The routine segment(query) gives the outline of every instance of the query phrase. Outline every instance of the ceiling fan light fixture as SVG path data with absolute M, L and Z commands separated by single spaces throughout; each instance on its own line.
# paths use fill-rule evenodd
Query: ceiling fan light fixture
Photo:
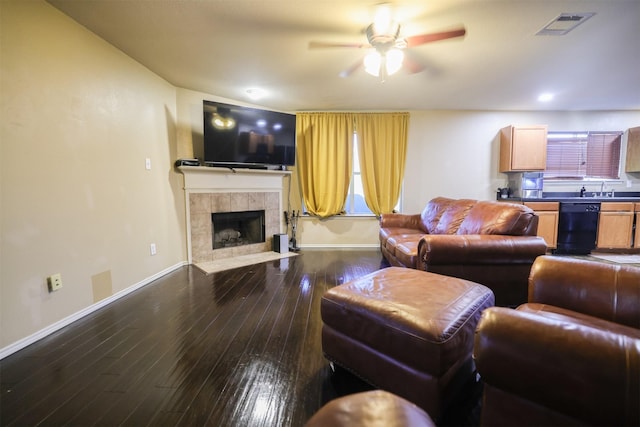
M 380 71 L 382 60 L 382 56 L 377 50 L 373 50 L 365 56 L 364 61 L 364 65 L 365 71 L 369 74 L 377 77 L 380 75 Z
M 388 76 L 394 74 L 401 69 L 404 58 L 404 53 L 398 49 L 391 49 L 386 52 L 382 53 L 376 50 L 373 50 L 364 57 L 364 68 L 367 73 L 376 77 L 383 75 Z
M 367 38 L 370 44 L 375 47 L 389 47 L 394 46 L 395 42 L 399 38 L 400 28 L 400 24 L 392 22 L 385 26 L 384 31 L 378 28 L 375 23 L 368 26 L 366 32 Z
M 397 49 L 390 49 L 386 54 L 386 67 L 387 75 L 391 75 L 399 71 L 402 66 L 404 58 L 404 54 L 401 50 Z

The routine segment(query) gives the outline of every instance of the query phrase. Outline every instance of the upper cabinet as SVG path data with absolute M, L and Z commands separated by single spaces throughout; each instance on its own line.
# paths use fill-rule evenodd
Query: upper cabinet
M 640 127 L 635 127 L 628 130 L 627 150 L 626 159 L 626 163 L 625 172 L 640 172 Z
M 500 130 L 500 172 L 544 171 L 546 167 L 547 133 L 547 125 L 534 125 L 530 126 L 509 126 Z

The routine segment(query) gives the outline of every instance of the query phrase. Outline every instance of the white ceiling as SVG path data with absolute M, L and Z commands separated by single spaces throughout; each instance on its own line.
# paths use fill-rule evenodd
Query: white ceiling
M 371 21 L 376 0 L 49 0 L 47 1 L 175 86 L 250 103 L 245 90 L 252 86 L 267 90 L 267 96 L 256 103 L 268 108 L 286 111 L 335 110 L 417 110 L 440 109 L 523 110 L 640 110 L 640 0 L 399 0 L 392 3 L 404 36 L 441 31 L 464 24 L 466 36 L 411 48 L 410 53 L 427 68 L 416 75 L 401 71 L 383 83 L 359 69 L 346 79 L 338 75 L 364 57 L 365 49 L 308 49 L 309 41 L 366 42 L 364 30 Z M 536 32 L 561 13 L 579 13 L 596 12 L 595 16 L 564 36 L 535 36 Z M 536 96 L 545 90 L 556 94 L 550 103 L 539 103 Z

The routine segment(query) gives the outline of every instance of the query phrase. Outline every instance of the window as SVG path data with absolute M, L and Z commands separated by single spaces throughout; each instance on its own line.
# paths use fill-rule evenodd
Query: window
M 358 152 L 357 135 L 358 134 L 354 133 L 352 145 L 353 155 L 353 171 L 348 195 L 345 206 L 345 210 L 347 214 L 356 215 L 373 215 L 373 213 L 368 207 L 364 198 L 364 193 Z
M 374 215 L 365 202 L 364 194 L 358 149 L 358 138 L 357 133 L 354 132 L 352 145 L 353 155 L 353 159 L 352 176 L 349 191 L 345 205 L 345 212 L 349 215 Z M 399 211 L 402 198 L 402 192 L 394 210 Z
M 547 162 L 544 178 L 569 179 L 584 179 L 588 178 L 603 179 L 619 179 L 620 153 L 622 132 L 548 132 L 547 141 Z

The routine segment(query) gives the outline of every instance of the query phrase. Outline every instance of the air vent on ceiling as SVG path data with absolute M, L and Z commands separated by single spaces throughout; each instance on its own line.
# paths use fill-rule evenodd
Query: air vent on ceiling
M 535 35 L 565 35 L 596 14 L 594 13 L 563 13 L 555 18 L 539 31 Z

